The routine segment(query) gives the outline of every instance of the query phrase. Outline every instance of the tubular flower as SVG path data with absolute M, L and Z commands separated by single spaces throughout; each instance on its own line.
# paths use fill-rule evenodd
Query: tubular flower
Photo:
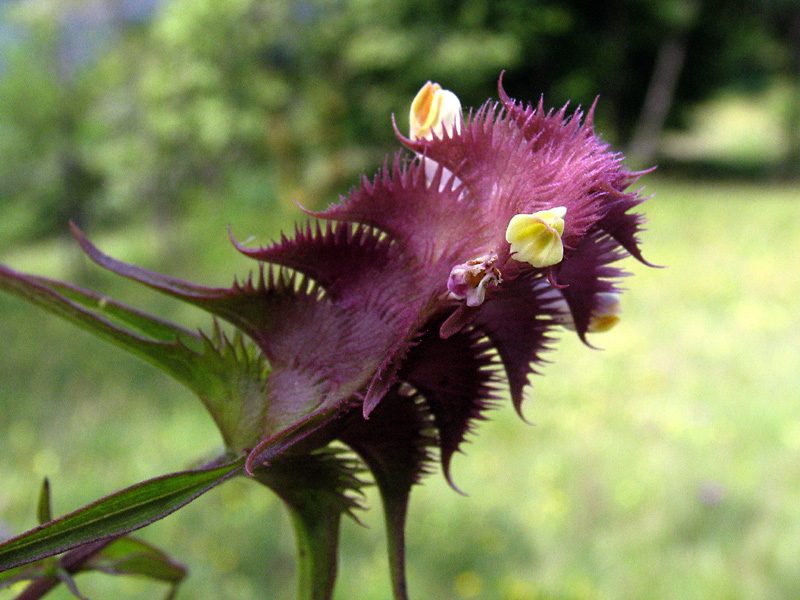
M 338 439 L 352 448 L 371 471 L 385 502 L 395 597 L 405 598 L 402 551 L 405 513 L 410 489 L 429 468 L 434 445 L 445 476 L 450 480 L 450 461 L 474 426 L 500 398 L 504 382 L 519 413 L 529 377 L 553 342 L 552 333 L 568 320 L 579 336 L 606 329 L 618 319 L 617 282 L 624 274 L 615 262 L 629 255 L 645 263 L 637 240 L 645 219 L 634 210 L 644 199 L 628 189 L 637 179 L 593 132 L 592 113 L 553 111 L 512 101 L 499 85 L 500 102 L 488 102 L 462 122 L 461 106 L 454 94 L 429 81 L 411 103 L 411 137 L 397 136 L 410 153 L 387 161 L 372 180 L 366 178 L 341 201 L 320 212 L 306 211 L 315 220 L 268 246 L 253 249 L 233 241 L 238 250 L 258 262 L 254 274 L 225 288 L 197 285 L 126 264 L 105 255 L 76 230 L 75 234 L 88 256 L 103 267 L 196 306 L 233 325 L 241 337 L 230 341 L 220 331 L 208 336 L 148 325 L 145 331 L 159 333 L 152 341 L 115 330 L 122 308 L 113 303 L 99 307 L 95 295 L 40 278 L 1 271 L 0 287 L 27 298 L 43 294 L 39 303 L 158 363 L 198 393 L 214 418 L 231 453 L 247 453 L 247 471 L 264 481 L 289 481 L 270 476 L 285 458 L 311 455 Z M 186 365 L 196 365 L 209 373 L 195 379 Z M 296 497 L 280 488 L 283 498 Z

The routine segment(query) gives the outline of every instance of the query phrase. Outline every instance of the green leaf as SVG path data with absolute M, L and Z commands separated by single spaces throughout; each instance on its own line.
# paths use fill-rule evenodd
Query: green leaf
M 97 571 L 110 575 L 140 576 L 156 581 L 170 584 L 165 600 L 173 598 L 179 585 L 186 575 L 186 568 L 169 558 L 165 553 L 142 541 L 127 535 L 116 539 L 108 539 L 82 546 L 64 554 L 60 558 L 50 557 L 0 573 L 0 589 L 28 579 L 33 582 L 23 593 L 23 597 L 42 597 L 62 582 L 73 596 L 85 600 L 78 588 L 73 576 L 83 572 Z
M 87 560 L 82 566 L 81 570 L 93 570 L 115 575 L 141 576 L 146 578 L 171 584 L 167 598 L 171 598 L 177 590 L 177 586 L 186 577 L 186 569 L 180 564 L 172 560 L 162 551 L 136 538 L 126 536 L 116 540 Z
M 180 472 L 145 481 L 104 498 L 61 518 L 51 521 L 17 537 L 0 544 L 0 571 L 12 568 L 66 551 L 89 542 L 109 537 L 118 536 L 145 526 L 170 514 L 243 469 L 244 457 L 223 466 Z
M 108 574 L 121 575 L 135 575 L 144 576 L 155 580 L 178 584 L 185 576 L 186 570 L 183 566 L 172 560 L 163 552 L 141 540 L 129 536 L 125 536 L 114 541 L 84 563 L 82 570 L 98 570 Z
M 202 347 L 202 340 L 200 336 L 110 300 L 97 294 L 58 282 L 17 272 L 0 264 L 0 288 L 31 302 L 145 359 L 184 382 L 189 378 L 192 352 L 184 342 L 196 347 Z M 158 333 L 158 337 L 154 339 L 123 329 L 111 320 L 111 316 L 135 326 L 140 332 Z
M 144 334 L 154 339 L 164 341 L 173 341 L 179 338 L 188 342 L 199 341 L 199 336 L 194 332 L 125 305 L 115 301 L 108 297 L 79 287 L 68 283 L 33 275 L 26 275 L 27 280 L 47 288 L 69 300 L 91 311 L 132 327 Z
M 101 295 L 64 283 L 18 272 L 0 264 L 0 289 L 10 292 L 57 315 L 147 361 L 185 385 L 199 396 L 222 432 L 226 447 L 234 451 L 256 444 L 263 428 L 266 409 L 266 378 L 268 367 L 262 354 L 251 344 L 247 346 L 239 333 L 230 342 L 216 326 L 212 338 L 200 335 L 126 306 Z
M 138 539 L 128 536 L 109 538 L 90 544 L 83 545 L 57 558 L 50 556 L 0 573 L 0 589 L 28 579 L 34 582 L 24 593 L 34 593 L 43 595 L 62 582 L 73 596 L 84 600 L 72 576 L 81 572 L 98 571 L 111 575 L 139 576 L 170 584 L 165 600 L 173 598 L 180 583 L 186 576 L 186 568 L 169 558 L 164 552 Z M 37 511 L 40 525 L 52 520 L 50 483 L 45 477 L 40 493 Z

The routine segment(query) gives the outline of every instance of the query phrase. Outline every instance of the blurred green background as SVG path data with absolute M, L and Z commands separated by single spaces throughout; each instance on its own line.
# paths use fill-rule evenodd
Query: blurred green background
M 646 257 L 669 268 L 656 271 L 631 263 L 622 324 L 591 341 L 605 350 L 597 353 L 565 334 L 524 407 L 533 427 L 519 421 L 509 405 L 494 412 L 454 463 L 454 479 L 469 496 L 456 495 L 436 473 L 413 491 L 408 530 L 410 593 L 416 599 L 791 599 L 800 587 L 800 131 L 800 4 L 795 0 L 616 0 L 612 2 L 299 0 L 15 0 L 0 4 L 0 261 L 15 268 L 85 285 L 187 325 L 207 325 L 205 317 L 110 276 L 87 263 L 65 231 L 71 218 L 105 251 L 125 260 L 200 283 L 226 285 L 253 267 L 228 244 L 226 229 L 265 244 L 302 217 L 293 202 L 324 207 L 397 149 L 389 115 L 405 130 L 409 102 L 423 82 L 433 78 L 475 108 L 493 96 L 501 69 L 510 96 L 554 106 L 597 103 L 597 130 L 637 168 L 659 163 L 659 171 L 645 176 L 649 230 L 643 237 Z M 40 478 L 50 476 L 59 515 L 143 479 L 184 468 L 217 449 L 220 438 L 193 395 L 142 363 L 12 297 L 0 296 L 0 538 L 33 527 Z M 236 479 L 140 534 L 191 567 L 178 598 L 291 599 L 294 593 L 294 545 L 290 525 L 276 498 L 244 479 Z M 364 527 L 345 522 L 337 599 L 390 597 L 378 498 L 370 490 Z M 154 583 L 90 575 L 77 580 L 89 598 L 154 598 L 162 590 Z

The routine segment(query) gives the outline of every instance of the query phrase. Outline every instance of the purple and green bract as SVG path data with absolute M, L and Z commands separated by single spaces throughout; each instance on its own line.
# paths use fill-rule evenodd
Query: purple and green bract
M 528 380 L 566 317 L 583 340 L 604 297 L 616 292 L 623 271 L 614 263 L 630 254 L 644 263 L 637 238 L 645 219 L 633 210 L 644 198 L 627 190 L 637 178 L 593 131 L 592 113 L 550 111 L 511 100 L 499 86 L 500 102 L 489 102 L 465 118 L 462 127 L 423 139 L 398 138 L 408 150 L 388 160 L 372 180 L 365 178 L 345 198 L 321 212 L 308 212 L 315 219 L 275 244 L 263 248 L 235 247 L 259 263 L 253 275 L 226 288 L 203 287 L 123 263 L 104 255 L 75 228 L 75 234 L 86 253 L 99 265 L 199 307 L 241 331 L 229 339 L 217 326 L 209 337 L 161 322 L 85 290 L 2 268 L 2 287 L 66 317 L 155 363 L 198 394 L 221 429 L 228 457 L 246 455 L 246 471 L 274 489 L 292 506 L 309 482 L 302 469 L 354 469 L 351 463 L 322 450 L 337 440 L 354 449 L 372 473 L 382 494 L 388 527 L 395 598 L 406 598 L 403 570 L 403 528 L 410 489 L 437 455 L 449 481 L 449 462 L 475 424 L 504 395 L 504 381 L 519 412 Z M 534 214 L 565 207 L 562 260 L 541 268 L 514 259 L 505 232 L 513 216 Z M 459 266 L 477 264 L 491 275 L 477 300 L 468 303 L 447 284 Z M 336 518 L 355 506 L 343 493 L 360 485 L 358 478 L 331 477 Z

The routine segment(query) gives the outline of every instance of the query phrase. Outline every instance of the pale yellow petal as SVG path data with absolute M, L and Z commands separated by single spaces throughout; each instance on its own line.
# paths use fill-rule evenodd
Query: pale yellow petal
M 566 213 L 566 207 L 557 207 L 532 214 L 518 214 L 511 219 L 506 230 L 506 239 L 511 245 L 512 258 L 539 268 L 553 265 L 559 263 L 563 258 L 563 245 L 561 237 L 564 229 L 564 217 Z

